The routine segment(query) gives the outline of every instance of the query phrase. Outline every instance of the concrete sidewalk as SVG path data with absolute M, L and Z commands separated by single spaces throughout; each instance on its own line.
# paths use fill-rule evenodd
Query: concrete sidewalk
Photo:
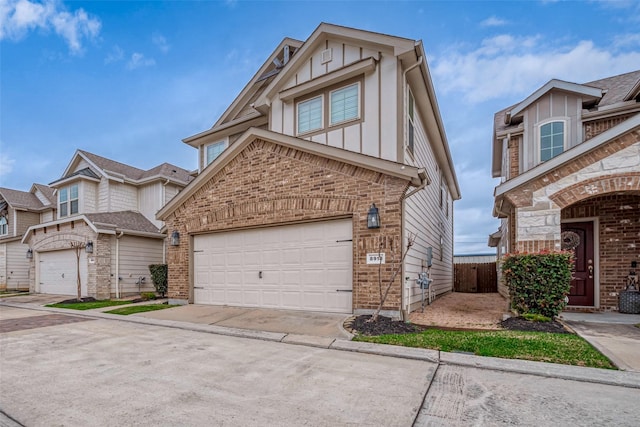
M 634 325 L 640 325 L 640 315 L 626 314 L 612 312 L 586 313 L 579 313 L 565 312 L 560 315 L 562 321 L 612 361 L 619 369 L 627 371 L 640 372 L 640 329 Z

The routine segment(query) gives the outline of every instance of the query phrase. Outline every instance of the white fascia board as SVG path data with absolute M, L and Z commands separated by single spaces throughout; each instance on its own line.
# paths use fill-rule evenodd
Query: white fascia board
M 212 128 L 189 137 L 182 139 L 183 142 L 195 148 L 209 142 L 214 142 L 227 136 L 238 132 L 250 127 L 256 127 L 268 123 L 268 117 L 258 112 L 256 112 Z
M 548 92 L 553 89 L 557 89 L 580 94 L 599 99 L 604 95 L 602 90 L 594 87 L 553 79 L 533 93 L 507 113 L 512 118 L 516 116 L 535 101 Z
M 91 177 L 84 175 L 74 175 L 74 176 L 63 178 L 57 181 L 55 181 L 49 184 L 49 186 L 56 189 L 61 186 L 75 181 L 82 180 L 90 181 L 95 182 L 100 182 L 100 179 Z
M 611 140 L 631 131 L 640 126 L 640 114 L 634 116 L 598 135 L 533 168 L 526 172 L 496 187 L 494 195 L 497 197 L 520 186 L 561 166 Z

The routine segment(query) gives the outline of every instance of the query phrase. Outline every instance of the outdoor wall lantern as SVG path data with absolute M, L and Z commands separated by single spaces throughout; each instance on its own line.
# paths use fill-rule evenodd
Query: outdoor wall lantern
M 91 240 L 87 242 L 85 248 L 86 253 L 90 254 L 93 253 L 93 243 Z
M 174 230 L 171 235 L 171 239 L 170 242 L 171 246 L 179 246 L 180 236 L 179 232 L 176 230 Z
M 368 212 L 367 219 L 367 225 L 369 229 L 373 229 L 380 228 L 380 220 L 378 208 L 376 207 L 374 203 L 373 202 Z
M 31 249 L 27 249 L 26 254 L 26 258 L 28 259 L 32 259 L 33 257 L 33 250 Z

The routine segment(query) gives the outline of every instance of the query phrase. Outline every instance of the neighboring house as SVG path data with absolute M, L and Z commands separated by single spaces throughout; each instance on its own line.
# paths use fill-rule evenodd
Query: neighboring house
M 76 295 L 79 274 L 82 295 L 102 299 L 124 296 L 154 289 L 148 268 L 148 264 L 165 262 L 163 223 L 155 219 L 155 213 L 193 179 L 188 171 L 167 163 L 146 171 L 79 150 L 74 155 L 61 178 L 49 184 L 55 191 L 56 215 L 29 227 L 21 241 L 28 246 L 31 258 L 30 269 L 30 291 L 53 294 Z
M 503 178 L 495 190 L 494 215 L 502 219 L 500 230 L 490 236 L 489 243 L 499 248 L 498 253 L 569 249 L 575 250 L 576 258 L 574 277 L 569 298 L 569 306 L 578 309 L 618 310 L 618 293 L 624 289 L 632 263 L 640 260 L 640 126 L 640 70 L 583 84 L 552 80 L 521 102 L 496 114 L 493 143 L 493 176 Z
M 211 129 L 183 140 L 199 150 L 201 175 L 158 213 L 158 218 L 167 222 L 167 231 L 180 239 L 168 251 L 170 301 L 177 302 L 352 313 L 372 311 L 380 303 L 379 276 L 385 286 L 399 262 L 410 234 L 417 238 L 391 288 L 383 310 L 397 316 L 420 307 L 421 292 L 416 282 L 419 273 L 428 271 L 428 253 L 432 254 L 430 273 L 437 294 L 452 290 L 453 238 L 453 201 L 461 197 L 422 43 L 418 41 L 322 23 L 305 42 L 285 38 Z M 380 229 L 368 227 L 368 213 L 378 208 Z M 384 257 L 384 265 L 375 264 L 379 253 Z
M 0 290 L 29 290 L 29 267 L 30 263 L 27 257 L 28 246 L 21 242 L 23 235 L 30 226 L 53 219 L 56 205 L 53 189 L 45 185 L 33 184 L 29 192 L 4 188 L 0 188 Z

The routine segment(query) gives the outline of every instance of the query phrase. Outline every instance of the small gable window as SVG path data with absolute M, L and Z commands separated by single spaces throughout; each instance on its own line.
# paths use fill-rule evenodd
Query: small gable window
M 208 165 L 212 162 L 225 150 L 226 146 L 226 141 L 220 141 L 206 146 L 206 165 Z
M 5 216 L 1 216 L 0 219 L 0 235 L 7 235 L 8 233 L 8 222 Z
M 297 110 L 297 132 L 300 134 L 311 132 L 317 130 L 322 129 L 323 120 L 322 111 L 322 95 L 302 102 L 298 103 Z
M 540 161 L 543 162 L 549 160 L 563 152 L 564 148 L 565 122 L 561 121 L 554 121 L 540 126 Z
M 78 188 L 78 184 L 74 184 L 70 186 L 63 188 L 59 190 L 59 216 L 60 218 L 79 213 L 79 203 Z
M 332 126 L 340 123 L 359 118 L 359 98 L 358 94 L 359 90 L 359 84 L 355 83 L 346 87 L 332 91 L 330 95 L 331 100 L 330 105 L 331 110 L 330 115 L 331 119 L 329 124 Z
M 412 156 L 414 153 L 415 124 L 414 120 L 415 110 L 415 103 L 414 98 L 411 91 L 408 89 L 407 106 L 407 127 L 408 131 L 407 138 L 407 149 Z

